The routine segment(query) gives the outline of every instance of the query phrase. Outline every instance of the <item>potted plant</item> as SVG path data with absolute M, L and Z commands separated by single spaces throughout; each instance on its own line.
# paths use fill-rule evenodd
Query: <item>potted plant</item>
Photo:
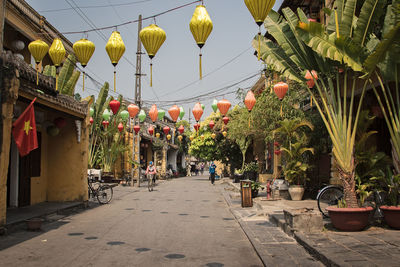
M 261 183 L 260 182 L 252 181 L 251 184 L 251 192 L 252 198 L 254 198 L 258 196 L 258 193 L 260 189 L 263 190 L 264 188 L 265 187 L 261 186 Z
M 251 162 L 246 164 L 245 163 L 244 170 L 244 178 L 249 180 L 256 181 L 258 177 L 257 178 L 258 168 L 258 164 L 255 162 Z

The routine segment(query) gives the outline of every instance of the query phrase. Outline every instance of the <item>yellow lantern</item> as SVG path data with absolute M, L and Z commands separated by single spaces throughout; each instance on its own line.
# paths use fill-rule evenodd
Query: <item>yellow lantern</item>
M 194 140 L 194 136 L 192 134 L 190 137 L 191 142 L 192 141 Z
M 172 136 L 169 134 L 167 136 L 167 140 L 170 140 Z
M 275 0 L 244 0 L 244 1 L 246 5 L 253 17 L 256 23 L 259 27 L 258 40 L 258 60 L 260 60 L 261 38 L 261 26 L 264 22 L 269 13 L 272 9 L 275 3 Z
M 140 32 L 139 36 L 143 45 L 147 52 L 150 59 L 151 59 L 150 68 L 150 85 L 152 88 L 152 60 L 166 39 L 166 35 L 165 31 L 156 25 L 155 24 L 151 24 L 150 26 L 143 28 Z
M 215 139 L 216 138 L 216 134 L 214 133 L 211 134 L 212 139 Z
M 59 70 L 58 72 L 59 67 L 65 56 L 66 52 L 66 51 L 61 40 L 59 38 L 55 38 L 49 50 L 49 54 L 51 59 L 53 63 L 56 67 L 57 68 L 56 75 L 56 90 L 58 90 L 58 78 Z
M 113 66 L 114 66 L 114 90 L 116 93 L 116 69 L 115 69 L 119 61 L 123 55 L 125 51 L 125 46 L 120 34 L 118 31 L 114 31 L 111 35 L 106 45 L 106 50 Z
M 222 133 L 225 138 L 227 136 L 227 132 L 225 131 L 222 132 Z
M 178 137 L 179 142 L 180 141 L 181 142 L 183 138 L 180 134 Z
M 195 10 L 192 18 L 190 22 L 190 29 L 195 40 L 200 49 L 199 60 L 199 67 L 200 79 L 202 79 L 202 57 L 201 50 L 210 34 L 213 28 L 213 24 L 209 15 L 204 5 L 198 5 Z
M 37 86 L 38 84 L 38 71 L 39 65 L 42 60 L 46 54 L 48 52 L 49 48 L 48 44 L 41 40 L 35 40 L 28 45 L 28 49 L 34 58 L 35 62 L 36 62 L 37 78 Z
M 201 140 L 204 141 L 205 137 L 204 135 L 201 135 Z
M 83 68 L 85 68 L 93 54 L 95 50 L 95 46 L 94 43 L 86 39 L 81 39 L 73 44 L 73 48 L 75 55 Z M 85 71 L 83 71 L 83 90 L 84 92 L 85 82 Z
M 156 133 L 156 138 L 159 138 L 160 137 L 160 133 Z

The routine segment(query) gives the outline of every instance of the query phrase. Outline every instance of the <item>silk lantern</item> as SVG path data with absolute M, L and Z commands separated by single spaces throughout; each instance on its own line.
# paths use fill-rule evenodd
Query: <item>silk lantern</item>
M 146 114 L 144 110 L 140 110 L 139 115 L 138 114 L 139 120 L 140 122 L 144 122 L 146 118 Z
M 153 127 L 149 127 L 148 130 L 149 134 L 152 136 L 154 133 L 154 128 Z
M 133 130 L 134 130 L 137 135 L 140 130 L 140 126 L 139 125 L 135 125 L 133 128 Z
M 177 105 L 173 105 L 168 111 L 168 112 L 170 116 L 174 123 L 175 122 L 179 119 L 178 118 L 180 113 L 180 110 L 178 106 Z
M 149 57 L 151 61 L 150 66 L 150 85 L 152 88 L 152 60 L 166 39 L 166 35 L 165 31 L 156 25 L 155 24 L 151 24 L 151 25 L 142 29 L 139 34 L 140 39 L 143 45 L 146 50 Z
M 190 141 L 193 141 L 194 140 L 194 136 L 192 135 L 189 137 Z
M 51 59 L 53 63 L 57 69 L 56 74 L 56 90 L 58 90 L 58 87 L 59 67 L 65 57 L 66 51 L 62 42 L 61 39 L 57 38 L 55 38 L 49 50 L 49 54 Z
M 201 104 L 202 109 L 204 110 L 205 109 L 205 105 L 203 104 Z
M 89 121 L 91 125 L 92 124 L 94 123 L 94 120 L 91 116 Z
M 280 82 L 274 85 L 274 91 L 277 96 L 278 96 L 279 100 L 281 100 L 282 101 L 286 94 L 288 90 L 288 84 L 283 82 Z M 283 115 L 283 106 L 281 102 L 281 109 L 280 113 L 282 117 Z
M 310 71 L 312 72 L 308 71 L 307 71 L 305 75 L 305 79 L 307 79 L 307 85 L 311 90 L 315 85 L 315 80 L 319 79 L 318 78 L 318 75 L 316 71 L 314 70 Z M 313 98 L 311 94 L 310 101 L 310 106 L 312 106 L 312 104 Z
M 205 138 L 205 136 L 204 135 L 200 135 L 202 136 L 200 137 L 203 142 Z
M 110 109 L 112 110 L 113 114 L 117 114 L 120 107 L 120 102 L 117 100 L 111 100 L 109 104 Z
M 197 122 L 195 125 L 194 123 L 194 128 L 196 131 L 197 132 L 199 130 L 200 126 L 199 122 L 198 124 Z
M 129 106 L 128 104 L 128 109 L 129 115 L 132 119 L 133 118 L 137 115 L 139 111 L 139 107 L 138 106 L 134 104 L 130 104 Z
M 157 106 L 154 104 L 153 104 L 149 112 L 149 115 L 151 119 L 153 122 L 153 123 L 157 120 L 158 114 Z
M 168 135 L 170 131 L 170 127 L 166 126 L 163 128 L 163 132 L 167 135 Z
M 256 102 L 256 100 L 254 94 L 251 90 L 249 90 L 246 96 L 244 101 L 245 105 L 250 113 L 251 109 L 252 110 Z
M 179 133 L 182 134 L 184 133 L 184 129 L 185 130 L 183 125 L 179 125 L 181 126 L 178 128 Z
M 195 119 L 197 122 L 200 121 L 201 117 L 203 113 L 203 108 L 202 110 L 201 105 L 198 101 L 198 103 L 196 103 L 192 111 L 193 114 Z
M 213 104 L 211 105 L 214 112 L 215 113 L 217 111 L 218 107 L 218 100 L 214 99 L 213 102 Z
M 216 138 L 216 134 L 214 133 L 211 134 L 212 139 L 215 139 Z
M 209 36 L 213 28 L 213 24 L 209 15 L 204 5 L 198 5 L 195 10 L 189 25 L 193 36 L 196 42 L 200 49 L 199 60 L 199 71 L 200 79 L 202 79 L 202 55 L 201 50 Z
M 182 120 L 185 114 L 184 108 L 182 107 L 180 107 L 180 112 L 179 116 L 180 120 Z
M 156 134 L 156 138 L 160 138 L 160 133 L 156 133 L 155 136 Z
M 225 125 L 227 125 L 229 122 L 229 117 L 223 117 L 223 119 L 222 119 Z
M 123 132 L 121 131 L 125 128 L 124 127 L 122 123 L 121 121 L 120 124 L 119 122 L 117 129 L 118 127 L 119 132 Z
M 90 116 L 93 116 L 94 114 L 94 109 L 91 107 L 90 106 L 89 112 Z
M 111 115 L 108 109 L 105 109 L 102 115 L 102 117 L 105 121 L 109 121 L 111 116 Z
M 39 65 L 42 60 L 47 53 L 49 49 L 49 48 L 48 44 L 41 40 L 35 40 L 28 45 L 28 49 L 33 57 L 36 63 L 37 79 L 37 86 L 38 84 L 38 75 Z
M 123 55 L 125 51 L 125 46 L 121 36 L 119 32 L 118 31 L 114 31 L 111 35 L 106 45 L 106 50 L 113 66 L 114 66 L 114 92 L 116 92 L 116 67 L 119 61 Z
M 127 121 L 127 120 L 129 117 L 129 112 L 125 110 L 124 110 L 120 112 L 120 115 L 123 121 Z
M 214 129 L 215 123 L 212 119 L 209 123 L 209 127 L 212 131 L 213 127 Z
M 106 120 L 102 122 L 102 125 L 105 127 L 103 128 L 107 128 L 108 124 L 109 126 L 109 121 L 106 121 Z
M 179 142 L 180 141 L 181 142 L 183 138 L 180 134 L 178 137 Z
M 158 111 L 158 118 L 161 122 L 162 121 L 165 115 L 165 110 L 161 109 L 160 109 Z
M 94 43 L 86 39 L 81 39 L 73 44 L 73 48 L 75 55 L 83 68 L 83 90 L 84 92 L 85 82 L 85 68 L 87 65 L 95 50 L 95 46 Z
M 222 133 L 225 138 L 227 136 L 227 132 L 225 131 L 222 132 Z
M 167 140 L 169 140 L 173 137 L 169 134 L 166 136 Z
M 223 100 L 218 101 L 218 104 L 217 105 L 220 112 L 224 117 L 227 113 L 230 107 L 231 107 L 231 103 L 227 100 L 225 99 L 221 99 Z
M 258 38 L 258 50 L 257 52 L 258 56 L 258 60 L 260 60 L 261 40 L 261 26 L 264 22 L 269 13 L 272 9 L 275 3 L 275 0 L 244 0 L 245 3 L 248 9 L 252 15 L 256 23 L 259 27 Z

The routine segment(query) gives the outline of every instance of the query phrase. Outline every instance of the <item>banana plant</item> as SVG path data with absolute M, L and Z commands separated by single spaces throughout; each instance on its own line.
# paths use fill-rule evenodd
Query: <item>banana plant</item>
M 386 29 L 381 40 L 373 33 L 375 23 L 379 21 L 382 15 L 386 0 L 370 0 L 360 1 L 362 6 L 358 16 L 356 14 L 357 0 L 339 0 L 334 3 L 336 10 L 330 12 L 328 27 L 316 22 L 309 21 L 302 10 L 298 8 L 297 15 L 288 8 L 282 10 L 284 17 L 280 17 L 276 12 L 271 12 L 269 16 L 265 21 L 265 25 L 277 43 L 266 39 L 261 48 L 261 56 L 265 62 L 283 75 L 294 81 L 303 82 L 305 73 L 313 70 L 318 72 L 318 79 L 313 77 L 316 86 L 315 90 L 305 87 L 313 98 L 320 100 L 315 103 L 329 134 L 333 144 L 333 154 L 337 164 L 339 176 L 344 188 L 344 196 L 346 204 L 350 207 L 358 207 L 355 188 L 355 164 L 354 155 L 355 139 L 360 111 L 367 86 L 373 84 L 372 75 L 378 75 L 376 69 L 396 43 L 400 35 L 400 27 L 389 25 L 389 19 L 385 20 Z M 354 103 L 356 92 L 359 88 L 360 83 L 361 88 L 358 106 Z M 390 5 L 387 10 L 392 10 L 394 5 L 399 6 L 395 0 L 391 8 Z M 386 104 L 395 110 L 392 105 Z M 392 143 L 398 142 L 392 139 Z M 382 88 L 383 82 L 380 82 Z

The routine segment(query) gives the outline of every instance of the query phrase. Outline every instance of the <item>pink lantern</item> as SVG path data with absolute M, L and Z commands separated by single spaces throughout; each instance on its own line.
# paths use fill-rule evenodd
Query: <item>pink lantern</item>
M 170 131 L 170 127 L 166 126 L 163 128 L 163 132 L 167 135 L 168 135 Z
M 91 125 L 92 124 L 94 123 L 94 120 L 91 116 L 89 121 Z
M 209 123 L 209 128 L 212 129 L 214 128 L 215 124 L 213 120 L 212 119 Z
M 178 129 L 179 133 L 182 134 L 184 133 L 184 127 L 185 126 L 181 125 L 180 126 Z

